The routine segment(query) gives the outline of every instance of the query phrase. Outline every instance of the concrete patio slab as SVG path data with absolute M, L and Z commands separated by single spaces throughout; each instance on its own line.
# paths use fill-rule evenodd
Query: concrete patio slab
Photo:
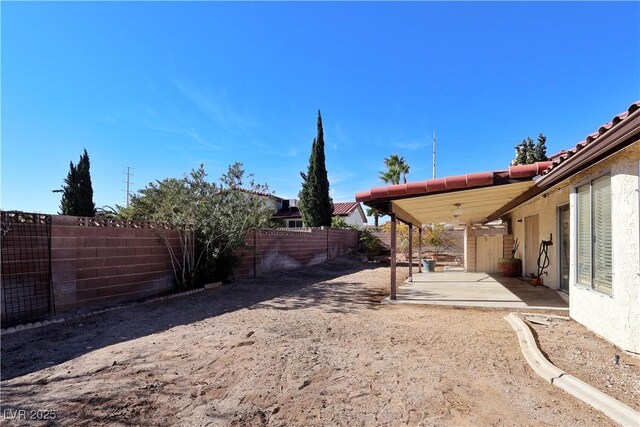
M 559 296 L 557 292 L 543 286 L 534 287 L 524 280 L 483 273 L 469 273 L 457 271 L 446 271 L 444 272 L 420 273 L 414 274 L 412 282 L 406 282 L 397 289 L 397 299 L 394 301 L 387 298 L 384 303 L 401 304 L 419 304 L 457 306 L 507 308 L 557 310 L 569 310 L 568 304 Z

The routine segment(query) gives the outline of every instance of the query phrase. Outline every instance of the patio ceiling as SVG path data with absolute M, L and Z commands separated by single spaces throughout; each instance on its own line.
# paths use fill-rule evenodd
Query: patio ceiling
M 495 212 L 535 185 L 531 179 L 526 181 L 500 185 L 449 192 L 395 200 L 391 201 L 393 211 L 400 219 L 418 226 L 433 223 L 464 224 L 476 224 L 486 222 L 491 214 Z
M 475 173 L 427 180 L 374 188 L 356 194 L 356 200 L 385 213 L 394 213 L 399 219 L 417 226 L 434 223 L 444 223 L 457 225 L 477 224 L 497 219 L 511 204 L 518 203 L 531 196 L 531 192 L 536 191 L 534 178 L 553 163 L 548 161 L 524 165 L 513 165 L 505 170 Z

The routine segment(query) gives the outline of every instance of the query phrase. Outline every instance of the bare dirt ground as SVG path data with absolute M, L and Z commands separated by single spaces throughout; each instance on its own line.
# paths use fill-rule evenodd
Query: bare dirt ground
M 560 368 L 635 409 L 640 411 L 640 358 L 627 354 L 612 344 L 599 337 L 577 322 L 549 319 L 550 325 L 531 324 L 541 349 L 550 361 Z
M 2 341 L 2 410 L 55 410 L 58 425 L 220 425 L 224 426 L 247 425 L 350 425 L 611 425 L 611 420 L 536 376 L 523 359 L 514 330 L 502 318 L 508 311 L 377 304 L 388 294 L 388 269 L 350 257 L 302 270 L 274 274 L 183 297 L 141 305 L 79 320 L 6 335 Z

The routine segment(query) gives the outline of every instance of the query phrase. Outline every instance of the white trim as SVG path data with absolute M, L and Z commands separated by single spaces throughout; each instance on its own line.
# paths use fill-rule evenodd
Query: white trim
M 561 292 L 566 293 L 568 301 L 571 284 L 571 276 L 570 272 L 571 268 L 571 250 L 573 246 L 573 243 L 571 239 L 571 232 L 572 228 L 571 223 L 571 209 L 570 202 L 564 202 L 556 206 L 555 212 L 556 216 L 557 248 L 556 258 L 558 267 L 557 269 L 558 291 Z M 564 261 L 569 262 L 569 276 L 566 290 L 562 289 L 562 245 L 563 241 L 562 234 L 562 220 L 561 211 L 565 208 L 569 208 L 569 246 L 570 244 L 569 258 Z

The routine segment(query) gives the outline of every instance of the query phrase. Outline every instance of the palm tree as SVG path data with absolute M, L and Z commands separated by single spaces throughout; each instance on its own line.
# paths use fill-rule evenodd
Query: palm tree
M 379 228 L 379 217 L 384 216 L 384 213 L 383 213 L 378 210 L 374 208 L 371 208 L 366 211 L 367 216 L 373 216 L 374 220 L 375 228 Z
M 405 184 L 407 183 L 406 176 L 409 172 L 410 167 L 404 158 L 399 156 L 397 154 L 393 154 L 388 157 L 384 159 L 385 166 L 387 167 L 387 171 L 380 171 L 380 179 L 386 183 L 399 184 L 401 179 L 402 179 Z

